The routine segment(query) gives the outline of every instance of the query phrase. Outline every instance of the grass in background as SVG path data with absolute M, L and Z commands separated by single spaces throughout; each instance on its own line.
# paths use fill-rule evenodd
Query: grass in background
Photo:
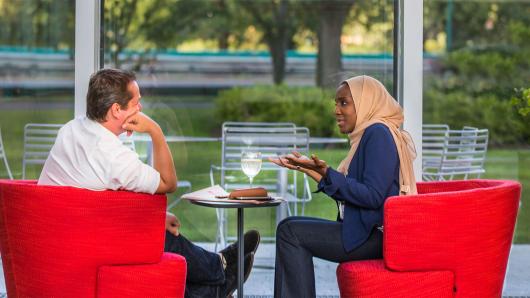
M 530 191 L 530 150 L 504 149 L 495 149 L 488 152 L 485 178 L 520 180 L 523 186 L 522 201 L 516 228 L 515 243 L 530 243 Z M 73 117 L 73 110 L 69 109 L 56 110 L 0 110 L 0 125 L 8 159 L 15 178 L 20 179 L 23 147 L 23 128 L 26 123 L 65 123 Z M 195 136 L 220 136 L 220 128 L 214 118 L 213 109 L 205 109 L 200 107 L 182 108 L 174 108 L 164 103 L 156 102 L 146 106 L 145 112 L 157 120 L 167 134 Z M 170 143 L 179 179 L 192 181 L 193 189 L 199 189 L 210 185 L 209 170 L 211 164 L 220 164 L 220 153 L 221 145 L 218 141 L 209 143 Z M 182 233 L 194 241 L 214 241 L 217 226 L 215 210 L 193 205 L 182 200 L 173 210 L 182 221 Z M 273 207 L 245 210 L 245 229 L 258 228 L 264 236 L 273 236 L 275 228 L 275 213 Z M 313 199 L 306 207 L 306 215 L 334 220 L 336 215 L 336 206 L 333 200 L 321 194 L 314 194 Z M 335 168 L 348 150 L 344 145 L 342 148 L 326 149 L 315 149 L 311 152 L 316 153 Z M 229 213 L 229 228 L 231 235 L 235 235 L 236 214 L 232 209 Z M 28 173 L 28 178 L 37 178 L 40 172 L 40 167 L 34 167 Z M 0 162 L 0 177 L 7 177 L 4 167 Z M 169 195 L 169 200 L 175 200 L 182 192 Z M 311 188 L 315 190 L 315 183 L 311 182 Z

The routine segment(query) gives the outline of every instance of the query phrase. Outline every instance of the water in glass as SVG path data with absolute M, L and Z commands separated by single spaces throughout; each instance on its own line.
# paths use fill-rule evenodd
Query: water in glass
M 260 172 L 262 163 L 261 154 L 260 152 L 243 152 L 242 155 L 241 162 L 241 166 L 242 170 L 246 176 L 250 179 L 250 183 L 252 187 L 252 181 L 255 176 Z

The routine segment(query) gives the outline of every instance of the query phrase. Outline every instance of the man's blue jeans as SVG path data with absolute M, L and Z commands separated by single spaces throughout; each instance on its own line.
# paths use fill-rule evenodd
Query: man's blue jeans
M 220 257 L 217 253 L 210 252 L 194 244 L 181 235 L 175 236 L 166 230 L 165 247 L 164 251 L 169 252 L 176 253 L 183 256 L 186 260 L 187 264 L 187 271 L 185 297 L 218 297 L 220 286 L 225 283 L 225 279 L 224 270 L 221 262 Z

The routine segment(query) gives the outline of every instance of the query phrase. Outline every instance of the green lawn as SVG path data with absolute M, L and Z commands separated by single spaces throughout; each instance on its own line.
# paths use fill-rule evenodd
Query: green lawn
M 530 191 L 530 150 L 506 149 L 493 149 L 488 152 L 485 178 L 512 179 L 520 181 L 523 185 L 522 203 L 518 219 L 515 239 L 515 243 L 530 243 Z M 23 127 L 25 123 L 33 122 L 40 123 L 66 123 L 73 115 L 73 110 L 39 110 L 35 111 L 17 110 L 2 111 L 0 113 L 0 126 L 11 168 L 16 178 L 20 178 L 21 172 L 21 160 L 23 148 Z M 178 134 L 194 136 L 211 136 L 220 134 L 220 128 L 212 109 L 185 108 L 173 109 L 166 106 L 162 103 L 158 102 L 145 111 L 156 119 L 167 134 Z M 171 147 L 179 178 L 191 181 L 194 189 L 198 189 L 209 185 L 209 169 L 211 164 L 220 164 L 220 143 L 171 143 Z M 182 223 L 182 232 L 190 238 L 197 241 L 210 241 L 214 239 L 217 222 L 214 210 L 192 205 L 182 200 L 173 210 L 178 216 Z M 250 210 L 245 211 L 246 229 L 257 228 L 266 236 L 274 235 L 275 219 L 274 209 L 268 208 Z M 306 215 L 330 219 L 334 219 L 336 215 L 336 208 L 335 203 L 324 195 L 316 194 L 306 208 Z M 347 148 L 343 146 L 335 149 L 317 149 L 313 151 L 333 166 L 337 165 L 346 153 Z M 235 235 L 235 211 L 230 211 L 229 220 L 229 230 Z M 28 171 L 28 177 L 37 178 L 41 168 L 36 167 Z M 0 177 L 6 177 L 4 166 L 0 164 Z M 170 200 L 174 200 L 180 193 L 169 195 Z

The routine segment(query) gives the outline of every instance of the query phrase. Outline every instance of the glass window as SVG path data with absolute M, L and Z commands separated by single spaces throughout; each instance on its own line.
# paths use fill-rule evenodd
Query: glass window
M 530 151 L 527 147 L 530 143 L 530 85 L 528 79 L 530 75 L 530 26 L 530 4 L 526 1 L 424 1 L 424 111 L 423 118 L 425 124 L 446 124 L 452 129 L 461 129 L 466 126 L 489 130 L 489 141 L 485 164 L 485 173 L 480 177 L 502 179 L 512 179 L 520 181 L 526 190 L 530 185 Z M 530 213 L 526 211 L 530 202 L 530 193 L 523 191 L 521 207 L 518 218 L 514 243 L 530 243 Z
M 312 137 L 335 138 L 344 136 L 339 134 L 333 114 L 335 89 L 342 80 L 356 75 L 367 74 L 378 78 L 392 91 L 393 67 L 393 0 L 334 1 L 303 1 L 197 0 L 121 1 L 105 0 L 103 29 L 104 41 L 104 66 L 123 68 L 136 71 L 143 98 L 144 111 L 158 121 L 167 135 L 199 137 L 220 137 L 222 123 L 226 121 L 293 122 L 298 126 L 308 127 Z M 221 165 L 221 142 L 170 142 L 179 178 L 191 182 L 194 190 L 210 185 L 210 165 Z M 175 211 L 183 223 L 183 230 L 191 239 L 212 241 L 215 237 L 216 219 L 214 211 L 180 202 Z M 274 210 L 248 210 L 247 228 L 257 227 L 266 236 L 273 236 L 276 224 Z M 348 147 L 346 142 L 340 144 L 311 144 L 311 150 L 336 167 L 346 154 Z M 332 200 L 313 199 L 304 209 L 305 214 L 335 219 L 336 207 Z M 276 178 L 263 171 L 255 178 L 256 182 Z M 233 174 L 241 183 L 249 183 L 245 176 Z M 235 221 L 230 214 L 229 226 L 233 236 Z M 219 183 L 218 173 L 214 173 L 215 182 Z M 303 210 L 298 204 L 298 215 Z
M 24 148 L 24 126 L 29 123 L 47 124 L 52 123 L 63 124 L 73 118 L 74 96 L 74 60 L 75 0 L 60 0 L 48 1 L 38 0 L 10 1 L 0 0 L 0 11 L 2 15 L 0 19 L 0 129 L 10 168 L 15 179 L 22 178 L 22 163 Z M 42 165 L 27 165 L 25 178 L 32 179 L 38 178 Z M 8 176 L 3 161 L 0 160 L 0 177 L 4 178 Z

